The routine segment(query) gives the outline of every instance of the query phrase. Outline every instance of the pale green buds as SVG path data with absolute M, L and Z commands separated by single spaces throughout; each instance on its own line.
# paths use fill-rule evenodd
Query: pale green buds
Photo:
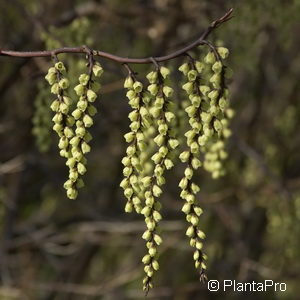
M 227 58 L 229 54 L 229 50 L 227 48 L 223 47 L 219 47 L 218 46 L 217 51 L 221 57 L 222 59 L 226 59 Z
M 172 88 L 167 86 L 164 86 L 163 88 L 163 92 L 165 95 L 165 96 L 169 98 L 172 97 L 173 93 L 174 92 Z
M 64 78 L 60 80 L 59 83 L 58 82 L 60 88 L 63 89 L 67 89 L 69 87 L 69 83 L 68 79 Z
M 66 69 L 63 63 L 62 62 L 58 62 L 56 63 L 55 64 L 55 68 L 60 72 L 62 72 L 66 70 Z
M 161 188 L 157 185 L 154 185 L 152 189 L 153 194 L 155 197 L 159 197 L 162 193 L 162 192 Z
M 198 61 L 196 61 L 195 66 L 198 73 L 202 73 L 205 67 L 205 66 L 202 62 Z
M 190 70 L 187 74 L 188 80 L 193 82 L 194 81 L 195 81 L 198 75 L 197 71 L 195 70 Z
M 209 52 L 205 57 L 204 59 L 205 63 L 210 64 L 214 64 L 216 60 L 215 56 L 213 52 Z
M 93 119 L 87 114 L 85 114 L 83 118 L 83 122 L 85 127 L 87 127 L 87 128 L 92 126 L 93 124 Z
M 165 79 L 169 76 L 170 72 L 171 71 L 167 68 L 163 66 L 160 67 L 160 72 L 163 78 Z
M 183 162 L 187 162 L 189 158 L 190 154 L 190 152 L 189 151 L 185 151 L 181 153 L 179 157 L 179 159 Z
M 147 74 L 146 78 L 148 79 L 149 83 L 153 84 L 154 83 L 157 81 L 158 76 L 157 72 L 153 71 L 151 71 L 151 72 Z
M 142 92 L 143 88 L 143 84 L 141 82 L 137 81 L 135 82 L 134 82 L 133 86 L 133 90 L 137 93 L 138 93 Z
M 180 71 L 185 75 L 187 75 L 188 71 L 189 73 L 190 68 L 188 63 L 186 63 L 182 64 L 179 68 L 179 72 Z
M 158 92 L 158 85 L 154 83 L 152 84 L 150 84 L 147 88 L 147 90 L 152 94 L 150 95 L 156 96 Z
M 81 74 L 79 77 L 79 83 L 84 86 L 85 86 L 89 83 L 90 77 L 88 74 Z
M 96 100 L 97 96 L 97 94 L 92 90 L 90 88 L 87 92 L 87 98 L 89 102 L 94 102 Z
M 104 70 L 103 69 L 100 65 L 101 64 L 97 63 L 93 65 L 93 70 L 92 68 L 93 73 L 96 77 L 100 77 L 103 73 Z
M 85 90 L 85 89 L 84 85 L 80 84 L 76 85 L 78 86 L 75 86 L 74 90 L 75 92 L 78 96 L 82 96 L 84 94 Z
M 221 61 L 218 61 L 214 63 L 212 67 L 213 72 L 216 73 L 220 73 L 222 70 L 222 66 L 223 68 Z
M 193 92 L 194 85 L 193 82 L 189 82 L 185 83 L 182 87 L 188 94 L 192 94 Z

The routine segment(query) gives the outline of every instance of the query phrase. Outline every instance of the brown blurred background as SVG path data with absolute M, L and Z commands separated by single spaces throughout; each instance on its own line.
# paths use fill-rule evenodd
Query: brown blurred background
M 199 172 L 198 181 L 202 188 L 200 199 L 205 213 L 202 218 L 203 230 L 206 234 L 205 251 L 208 256 L 208 279 L 235 279 L 240 282 L 262 281 L 268 279 L 287 284 L 287 292 L 247 293 L 211 293 L 200 283 L 193 266 L 192 251 L 184 234 L 186 226 L 177 187 L 182 171 L 180 163 L 168 176 L 162 199 L 164 220 L 162 224 L 164 243 L 161 249 L 161 268 L 154 280 L 155 288 L 148 294 L 148 299 L 299 299 L 300 267 L 300 117 L 300 0 L 234 0 L 230 1 L 186 0 L 113 0 L 109 1 L 1 0 L 0 5 L 0 47 L 5 49 L 38 50 L 63 46 L 78 46 L 82 44 L 123 56 L 140 57 L 166 54 L 199 36 L 211 21 L 223 15 L 230 7 L 234 7 L 234 18 L 217 29 L 210 37 L 211 42 L 221 40 L 231 53 L 228 64 L 234 71 L 234 77 L 230 85 L 232 106 L 237 111 L 232 125 L 233 134 L 228 145 L 229 158 L 226 163 L 227 175 L 215 181 L 204 171 Z M 0 203 L 0 299 L 48 300 L 89 299 L 121 300 L 126 299 L 145 299 L 140 287 L 144 269 L 140 260 L 145 250 L 144 241 L 140 238 L 144 228 L 142 217 L 123 213 L 125 201 L 119 186 L 122 175 L 121 159 L 126 147 L 122 135 L 129 130 L 127 115 L 129 110 L 122 85 L 126 73 L 120 65 L 104 59 L 100 60 L 105 70 L 101 100 L 97 104 L 99 109 L 92 132 L 93 138 L 85 187 L 76 201 L 67 200 L 62 185 L 68 173 L 63 160 L 58 156 L 57 137 L 51 132 L 51 113 L 43 107 L 52 101 L 49 89 L 43 78 L 50 64 L 49 58 L 27 59 L 0 57 Z M 69 67 L 71 79 L 75 82 L 82 68 L 82 57 L 78 55 L 60 55 Z M 150 66 L 133 66 L 143 76 Z M 44 133 L 37 138 L 31 133 L 36 126 Z M 175 60 L 169 67 L 177 67 L 181 60 Z M 178 86 L 176 100 L 181 101 Z M 180 83 L 175 72 L 174 80 Z M 37 108 L 43 117 L 39 119 Z

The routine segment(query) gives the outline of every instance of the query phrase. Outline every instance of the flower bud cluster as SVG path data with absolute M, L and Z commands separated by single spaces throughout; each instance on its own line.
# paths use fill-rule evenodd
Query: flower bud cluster
M 175 119 L 175 115 L 173 112 L 173 105 L 170 99 L 173 94 L 173 89 L 165 84 L 166 80 L 170 73 L 169 69 L 165 67 L 161 67 L 155 71 L 150 72 L 147 76 L 149 82 L 148 89 L 154 100 L 150 110 L 151 115 L 155 121 L 157 128 L 157 135 L 153 138 L 158 150 L 150 157 L 154 164 L 154 168 L 152 176 L 146 176 L 141 180 L 144 186 L 145 194 L 145 205 L 142 210 L 142 214 L 144 215 L 147 228 L 142 237 L 147 241 L 146 245 L 149 252 L 143 257 L 144 269 L 146 275 L 143 281 L 143 290 L 148 291 L 152 286 L 152 279 L 154 272 L 158 270 L 159 266 L 157 259 L 157 247 L 161 244 L 162 240 L 158 232 L 158 224 L 162 217 L 160 213 L 161 205 L 158 199 L 162 193 L 162 187 L 165 183 L 165 179 L 164 175 L 165 171 L 173 167 L 173 163 L 171 153 L 178 146 L 179 142 L 175 137 L 172 129 Z
M 208 96 L 210 99 L 210 103 L 209 112 L 215 114 L 211 123 L 216 134 L 210 142 L 205 145 L 204 168 L 206 170 L 212 174 L 212 177 L 216 179 L 225 174 L 225 170 L 223 166 L 223 162 L 227 157 L 227 153 L 225 150 L 225 140 L 232 134 L 229 128 L 229 116 L 232 115 L 231 111 L 228 107 L 228 90 L 226 87 L 225 78 L 227 73 L 227 69 L 223 64 L 221 59 L 226 59 L 230 51 L 222 46 L 216 49 L 218 54 L 217 60 L 213 62 L 209 62 L 208 56 L 213 54 L 210 52 L 206 57 L 206 61 L 211 68 L 213 74 L 210 79 L 212 89 Z
M 185 75 L 187 82 L 183 84 L 183 88 L 186 92 L 190 100 L 190 104 L 185 110 L 189 119 L 190 129 L 185 134 L 187 142 L 188 150 L 182 152 L 179 157 L 181 161 L 187 164 L 184 172 L 184 176 L 180 181 L 179 186 L 182 190 L 180 196 L 185 202 L 182 209 L 186 216 L 186 221 L 190 224 L 185 234 L 190 238 L 190 245 L 195 248 L 193 257 L 195 262 L 195 267 L 200 270 L 200 274 L 202 274 L 206 268 L 205 262 L 204 261 L 206 257 L 202 250 L 203 245 L 202 240 L 206 236 L 199 228 L 199 223 L 202 210 L 197 204 L 196 195 L 200 190 L 200 188 L 197 184 L 193 182 L 193 177 L 196 170 L 203 165 L 200 160 L 200 153 L 202 144 L 208 142 L 212 135 L 211 131 L 205 126 L 210 123 L 204 123 L 201 117 L 203 110 L 203 102 L 206 102 L 205 94 L 199 89 L 205 87 L 200 85 L 200 79 L 205 65 L 201 62 L 190 59 L 189 63 L 185 63 L 178 69 Z
M 142 193 L 141 174 L 143 171 L 144 166 L 142 167 L 141 159 L 148 146 L 145 139 L 145 131 L 151 126 L 151 119 L 147 107 L 150 99 L 141 82 L 137 80 L 133 74 L 129 74 L 125 81 L 124 86 L 128 91 L 126 95 L 129 101 L 132 111 L 130 112 L 128 117 L 131 122 L 130 127 L 130 131 L 124 135 L 125 141 L 129 144 L 126 150 L 126 155 L 122 160 L 122 164 L 124 165 L 123 172 L 124 178 L 120 185 L 123 188 L 125 197 L 127 198 L 127 202 L 125 206 L 125 211 L 129 213 L 134 210 L 138 213 L 141 213 L 142 209 L 142 203 L 143 197 Z
M 51 86 L 51 93 L 57 97 L 52 103 L 50 107 L 55 114 L 52 120 L 54 123 L 53 129 L 58 135 L 60 139 L 59 140 L 58 146 L 60 150 L 60 155 L 68 159 L 71 156 L 70 151 L 70 145 L 69 143 L 70 139 L 74 134 L 72 127 L 75 121 L 73 117 L 69 113 L 72 100 L 66 95 L 66 90 L 69 86 L 69 80 L 65 77 L 66 69 L 63 63 L 59 61 L 55 63 L 54 67 L 50 68 L 45 78 Z
M 71 113 L 75 123 L 75 132 L 70 128 L 69 134 L 70 142 L 69 140 L 70 147 L 68 159 L 66 164 L 69 168 L 69 179 L 63 184 L 67 192 L 67 196 L 71 199 L 75 199 L 78 194 L 78 189 L 84 186 L 84 183 L 81 176 L 85 174 L 87 170 L 86 168 L 87 160 L 85 156 L 91 149 L 89 143 L 93 138 L 87 129 L 93 125 L 93 116 L 97 113 L 97 109 L 93 104 L 97 98 L 97 94 L 101 85 L 93 81 L 93 76 L 100 77 L 103 72 L 101 65 L 97 62 L 90 67 L 90 74 L 81 74 L 79 77 L 79 84 L 74 89 L 79 99 L 76 104 L 76 109 Z

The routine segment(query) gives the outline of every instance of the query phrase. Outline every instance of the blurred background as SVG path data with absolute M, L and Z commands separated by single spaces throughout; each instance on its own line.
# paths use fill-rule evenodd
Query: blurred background
M 193 265 L 192 251 L 184 234 L 186 223 L 180 210 L 182 203 L 177 186 L 184 167 L 180 164 L 168 175 L 162 198 L 164 219 L 162 223 L 164 243 L 161 248 L 160 269 L 154 280 L 155 287 L 148 295 L 148 299 L 299 299 L 300 287 L 300 101 L 300 0 L 231 0 L 184 0 L 116 0 L 106 1 L 12 0 L 0 2 L 0 48 L 23 51 L 49 49 L 56 47 L 85 45 L 123 56 L 141 57 L 168 54 L 198 37 L 210 22 L 223 15 L 230 7 L 234 7 L 234 18 L 217 29 L 208 39 L 213 42 L 221 40 L 231 53 L 228 64 L 235 72 L 230 85 L 231 103 L 236 113 L 231 126 L 233 133 L 228 144 L 227 174 L 222 179 L 212 180 L 208 174 L 200 170 L 197 180 L 201 186 L 200 201 L 204 212 L 201 223 L 206 234 L 205 251 L 208 256 L 208 279 L 234 279 L 240 282 L 262 281 L 269 279 L 287 284 L 287 292 L 247 293 L 211 293 L 199 280 Z M 88 156 L 88 172 L 85 178 L 86 186 L 75 201 L 67 199 L 62 185 L 67 175 L 67 169 L 57 150 L 57 138 L 51 129 L 52 113 L 46 108 L 53 99 L 43 78 L 51 63 L 48 58 L 27 59 L 0 57 L 0 162 L 0 299 L 46 300 L 91 299 L 119 300 L 126 299 L 145 299 L 142 290 L 143 265 L 140 260 L 146 250 L 141 236 L 145 226 L 141 216 L 129 215 L 123 212 L 125 201 L 119 186 L 122 176 L 122 166 L 120 162 L 126 147 L 123 136 L 128 130 L 128 105 L 122 85 L 126 73 L 122 66 L 104 59 L 99 59 L 105 70 L 101 99 L 97 103 L 99 111 L 92 129 L 92 151 Z M 75 83 L 84 63 L 82 55 L 59 55 L 69 67 L 71 80 Z M 132 66 L 142 77 L 151 66 Z M 176 86 L 175 101 L 182 101 L 181 88 Z M 181 60 L 174 60 L 168 65 L 175 70 Z M 180 84 L 178 74 L 174 72 L 174 80 Z

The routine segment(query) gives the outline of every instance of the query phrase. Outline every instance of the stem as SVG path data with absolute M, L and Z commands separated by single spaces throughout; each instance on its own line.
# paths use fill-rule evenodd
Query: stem
M 203 44 L 207 44 L 206 38 L 212 31 L 223 23 L 231 19 L 233 10 L 232 8 L 225 13 L 222 17 L 212 22 L 209 26 L 198 39 L 185 47 L 174 52 L 168 55 L 158 57 L 136 58 L 129 58 L 117 56 L 109 53 L 97 50 L 91 50 L 93 55 L 103 57 L 122 64 L 126 63 L 141 64 L 146 64 L 153 63 L 153 59 L 157 62 L 161 62 L 170 60 L 180 56 L 184 54 L 194 48 L 198 46 Z M 38 57 L 46 57 L 56 55 L 63 53 L 82 53 L 86 54 L 88 48 L 85 46 L 81 46 L 79 47 L 65 47 L 47 51 L 20 51 L 4 50 L 0 49 L 0 56 L 23 57 L 23 58 Z

